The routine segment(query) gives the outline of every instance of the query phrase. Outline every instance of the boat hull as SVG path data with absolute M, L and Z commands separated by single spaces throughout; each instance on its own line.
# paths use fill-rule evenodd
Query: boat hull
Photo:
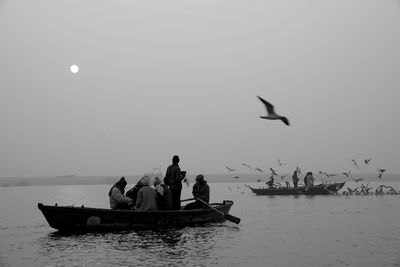
M 254 188 L 250 187 L 251 191 L 257 195 L 327 195 L 336 193 L 344 186 L 345 182 L 340 183 L 336 183 L 326 184 L 317 185 L 308 189 L 304 186 L 295 188 L 293 187 L 287 188 L 283 187 L 275 188 Z
M 169 227 L 196 225 L 212 222 L 221 222 L 225 221 L 224 217 L 219 213 L 211 209 L 206 209 L 184 210 L 174 211 L 170 210 L 166 211 L 159 211 L 143 212 L 132 210 L 116 210 L 95 208 L 60 206 L 50 206 L 39 203 L 38 207 L 42 212 L 47 221 L 51 227 L 64 232 L 86 232 L 109 231 L 130 230 Z M 228 214 L 233 202 L 227 200 L 222 203 L 209 204 L 224 214 Z

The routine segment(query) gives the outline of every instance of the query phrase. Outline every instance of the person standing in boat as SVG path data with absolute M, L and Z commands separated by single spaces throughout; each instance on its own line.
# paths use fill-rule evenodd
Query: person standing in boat
M 143 185 L 138 192 L 136 202 L 136 210 L 139 211 L 152 211 L 157 210 L 156 200 L 157 198 L 157 194 L 155 189 L 150 186 L 150 177 L 146 176 L 144 176 L 141 180 L 142 185 Z
M 210 195 L 210 190 L 206 180 L 204 180 L 204 175 L 201 174 L 196 177 L 196 182 L 193 186 L 192 193 L 194 198 L 196 199 L 200 199 L 207 203 L 209 203 Z M 184 209 L 195 209 L 204 208 L 205 204 L 200 201 L 196 200 L 195 202 L 187 204 Z
M 157 193 L 157 201 L 156 199 L 157 208 L 160 210 L 170 210 L 172 206 L 171 197 L 171 192 L 168 186 L 162 183 L 160 178 L 159 177 L 155 177 L 154 186 Z
M 111 188 L 108 194 L 109 195 L 110 207 L 112 209 L 130 209 L 132 206 L 133 200 L 130 198 L 125 196 L 124 193 L 125 188 L 127 184 L 127 182 L 125 179 L 125 177 L 121 177 Z
M 297 174 L 297 170 L 295 170 L 292 176 L 292 177 L 294 188 L 297 188 L 298 186 L 299 179 Z
M 179 210 L 181 206 L 180 199 L 181 201 L 182 182 L 185 178 L 186 174 L 186 172 L 182 172 L 179 166 L 179 160 L 180 162 L 179 156 L 175 155 L 174 155 L 172 159 L 172 164 L 167 168 L 165 177 L 164 178 L 164 183 L 169 186 L 170 190 L 171 190 L 172 208 L 174 210 Z
M 303 180 L 305 188 L 306 186 L 307 188 L 307 181 L 308 173 L 304 176 Z

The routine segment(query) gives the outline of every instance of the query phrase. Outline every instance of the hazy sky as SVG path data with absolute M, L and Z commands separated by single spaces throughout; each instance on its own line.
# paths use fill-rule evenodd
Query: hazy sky
M 259 0 L 252 1 L 222 0 L 138 0 L 134 1 L 64 0 L 0 0 L 0 176 L 83 175 L 140 174 L 159 166 L 165 171 L 175 153 L 181 156 L 181 168 L 191 173 L 225 173 L 225 165 L 245 171 L 241 163 L 256 165 L 261 168 L 276 167 L 278 158 L 287 163 L 286 170 L 290 171 L 298 165 L 305 170 L 330 172 L 352 170 L 356 172 L 350 161 L 353 157 L 359 161 L 371 157 L 371 165 L 360 170 L 374 172 L 378 166 L 392 173 L 400 172 L 400 51 L 400 3 L 393 0 L 281 0 L 277 1 Z M 258 118 L 266 112 L 257 95 L 274 103 L 277 113 L 287 116 L 292 124 L 288 127 L 279 121 L 268 121 Z M 81 68 L 77 74 L 72 74 L 69 67 L 75 63 Z

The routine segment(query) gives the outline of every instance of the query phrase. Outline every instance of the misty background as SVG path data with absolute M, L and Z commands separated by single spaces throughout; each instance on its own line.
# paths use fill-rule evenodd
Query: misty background
M 0 177 L 70 175 L 142 174 L 160 166 L 164 172 L 175 153 L 181 157 L 180 167 L 190 173 L 225 173 L 227 165 L 234 169 L 245 170 L 241 162 L 264 169 L 277 166 L 277 158 L 286 163 L 282 168 L 289 172 L 300 166 L 303 170 L 337 172 L 376 172 L 376 168 L 386 168 L 388 173 L 400 173 L 399 121 L 400 107 L 400 3 L 392 0 L 264 1 L 213 0 L 129 1 L 56 1 L 0 0 Z M 291 127 L 279 121 L 268 121 L 258 118 L 266 112 L 257 95 L 271 102 L 277 113 L 288 117 Z M 69 69 L 74 63 L 81 69 L 74 75 Z M 354 157 L 362 169 L 358 171 L 350 162 Z M 362 163 L 365 158 L 372 158 L 369 167 Z

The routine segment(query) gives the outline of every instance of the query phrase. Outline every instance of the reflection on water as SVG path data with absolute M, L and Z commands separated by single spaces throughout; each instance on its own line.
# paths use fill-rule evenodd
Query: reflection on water
M 154 231 L 155 230 L 139 231 L 130 231 L 114 233 L 64 234 L 57 232 L 49 234 L 39 239 L 41 256 L 47 260 L 46 264 L 54 265 L 58 264 L 67 265 L 71 264 L 84 265 L 129 265 L 158 266 L 173 265 L 206 266 L 218 264 L 220 256 L 215 248 L 221 240 L 233 240 L 241 228 L 235 226 L 231 227 L 226 224 L 214 224 L 201 227 L 193 227 L 177 228 Z

